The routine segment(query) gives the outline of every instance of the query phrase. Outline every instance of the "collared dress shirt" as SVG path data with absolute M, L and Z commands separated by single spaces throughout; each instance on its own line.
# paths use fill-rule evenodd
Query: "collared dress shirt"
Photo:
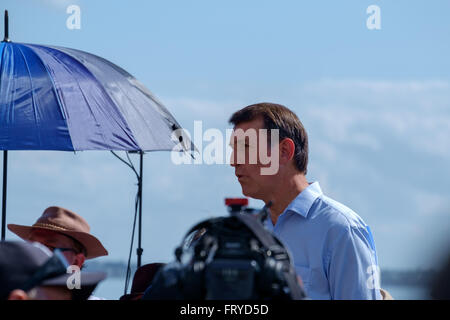
M 332 299 L 382 299 L 379 286 L 379 270 L 375 245 L 369 226 L 352 210 L 340 203 L 329 198 L 323 194 L 318 182 L 312 183 L 293 200 L 279 217 L 274 226 L 269 217 L 265 223 L 267 228 L 271 231 L 286 245 L 292 256 L 297 274 L 301 277 L 305 289 L 309 298 L 325 300 Z

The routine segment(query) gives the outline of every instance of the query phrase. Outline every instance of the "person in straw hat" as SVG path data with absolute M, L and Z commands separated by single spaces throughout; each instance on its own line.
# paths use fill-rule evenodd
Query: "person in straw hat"
M 0 301 L 5 300 L 84 300 L 88 299 L 97 286 L 99 282 L 106 278 L 106 273 L 102 272 L 80 272 L 80 281 L 83 285 L 77 290 L 71 290 L 67 284 L 72 276 L 66 272 L 68 263 L 61 253 L 56 250 L 52 252 L 46 247 L 40 243 L 34 242 L 32 243 L 24 241 L 1 241 L 0 246 Z
M 108 255 L 107 251 L 99 240 L 91 234 L 89 225 L 84 218 L 69 210 L 57 206 L 53 206 L 46 209 L 36 222 L 31 226 L 8 224 L 8 229 L 24 240 L 38 242 L 46 246 L 52 251 L 57 248 L 61 250 L 66 258 L 70 265 L 76 265 L 81 269 L 86 259 L 90 259 L 102 256 Z

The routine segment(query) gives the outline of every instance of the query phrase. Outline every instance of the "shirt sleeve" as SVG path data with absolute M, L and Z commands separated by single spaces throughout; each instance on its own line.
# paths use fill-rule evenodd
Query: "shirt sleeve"
M 376 253 L 374 249 L 371 245 L 370 233 L 365 228 L 359 227 L 351 227 L 347 226 L 342 228 L 335 239 L 332 239 L 333 247 L 329 253 L 328 276 L 329 286 L 332 299 L 347 300 L 367 300 L 382 299 L 379 284 L 379 268 L 377 264 Z

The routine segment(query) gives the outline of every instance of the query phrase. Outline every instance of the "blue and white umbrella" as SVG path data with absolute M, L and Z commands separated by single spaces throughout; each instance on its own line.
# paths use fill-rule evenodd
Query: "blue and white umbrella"
M 182 128 L 170 113 L 145 87 L 126 71 L 114 64 L 102 58 L 86 52 L 68 48 L 11 42 L 8 37 L 8 15 L 5 11 L 5 38 L 0 44 L 0 150 L 4 150 L 3 206 L 2 211 L 2 240 L 4 239 L 6 216 L 6 192 L 7 150 L 57 150 L 68 151 L 91 150 L 108 150 L 141 151 L 141 173 L 138 177 L 139 181 L 139 196 L 142 194 L 142 155 L 144 151 L 187 151 L 194 150 L 195 146 L 176 130 Z M 142 202 L 139 198 L 139 219 L 141 219 Z M 139 228 L 139 250 L 141 231 Z M 140 255 L 138 255 L 138 266 L 140 263 Z

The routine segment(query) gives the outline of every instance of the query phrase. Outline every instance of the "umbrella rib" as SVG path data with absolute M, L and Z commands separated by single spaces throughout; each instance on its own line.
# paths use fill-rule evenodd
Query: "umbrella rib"
M 173 130 L 176 128 L 182 128 L 175 118 L 159 99 L 147 88 L 138 80 L 125 70 L 119 66 L 104 58 L 91 53 L 85 52 L 77 49 L 54 46 L 48 46 L 49 48 L 63 52 L 83 65 L 85 64 L 83 59 L 78 56 L 77 53 L 82 56 L 84 55 L 103 62 L 114 71 L 122 74 L 128 81 L 128 82 L 137 92 L 150 101 L 149 106 L 153 111 L 158 113 L 161 117 L 171 124 L 169 127 Z M 134 111 L 144 119 L 145 126 L 150 129 L 149 125 L 142 115 L 140 109 L 135 107 L 135 104 L 127 92 L 119 82 L 117 88 L 121 94 L 129 103 L 133 107 Z M 118 110 L 122 111 L 126 122 L 128 122 L 127 114 L 125 109 L 121 109 L 119 104 L 108 89 L 105 88 L 104 92 L 116 106 Z M 191 146 L 186 148 L 182 144 L 182 151 L 191 155 L 191 157 L 195 159 L 191 152 L 192 150 L 196 151 L 196 148 L 192 141 L 190 141 Z M 161 148 L 150 150 L 145 150 L 140 147 L 141 151 L 172 151 L 173 148 L 169 149 Z M 91 72 L 92 75 L 99 83 L 105 85 L 102 81 L 98 79 L 95 73 Z M 158 140 L 151 134 L 152 139 L 156 144 Z M 134 133 L 130 128 L 131 132 L 130 133 L 134 138 Z M 135 138 L 136 143 L 139 147 L 139 141 Z M 89 70 L 88 66 L 84 66 Z
M 151 104 L 149 104 L 151 108 L 160 114 L 165 119 L 170 122 L 175 122 L 179 127 L 179 125 L 175 119 L 170 113 L 140 82 L 125 70 L 111 62 L 101 57 L 89 53 L 74 49 L 64 48 L 54 46 L 53 49 L 59 50 L 63 52 L 77 61 L 79 59 L 69 52 L 72 50 L 76 51 L 93 56 L 102 61 L 113 69 L 117 68 L 121 70 L 131 79 L 128 79 L 135 87 L 138 91 L 151 100 L 158 106 L 162 108 L 165 112 L 165 115 Z M 127 91 L 123 89 L 119 82 L 117 87 L 120 91 L 123 96 L 129 101 L 130 106 L 132 106 L 135 112 L 143 119 L 145 118 L 139 108 L 135 108 L 135 104 L 127 93 Z M 105 93 L 111 100 L 116 106 L 119 111 L 120 109 L 118 104 L 114 98 L 109 94 L 108 90 L 104 90 Z M 154 142 L 157 143 L 157 140 L 150 129 L 150 134 L 152 137 Z M 142 149 L 136 137 L 135 136 L 136 145 L 141 149 Z M 93 77 L 100 83 L 101 83 L 94 74 L 91 73 Z M 143 121 L 147 127 L 149 127 L 147 121 Z M 125 117 L 126 122 L 128 122 L 128 117 Z M 173 117 L 169 120 L 168 116 Z M 134 135 L 134 132 L 130 132 Z
M 142 149 L 134 133 L 128 125 L 128 119 L 122 113 L 124 112 L 119 107 L 115 99 L 112 98 L 108 91 L 103 87 L 102 83 L 86 65 L 77 57 L 70 53 L 70 50 L 75 50 L 61 47 L 56 47 L 48 46 L 52 49 L 63 53 L 75 61 L 97 82 L 102 93 L 109 99 L 109 103 L 114 106 L 115 110 L 121 118 L 125 127 L 121 125 L 121 121 L 116 121 L 116 124 L 120 126 L 123 132 L 133 143 L 133 148 L 137 147 L 139 151 Z M 133 104 L 131 100 L 123 90 L 121 90 L 122 93 L 130 102 L 132 106 Z M 82 90 L 78 82 L 77 82 L 81 92 L 86 101 L 86 99 Z M 61 63 L 61 61 L 56 57 L 54 57 L 57 61 Z M 104 133 L 102 131 L 102 136 L 105 137 Z M 95 120 L 95 118 L 91 110 L 91 113 Z M 102 58 L 102 60 L 108 61 L 106 60 Z M 113 116 L 112 119 L 116 119 Z M 64 67 L 66 67 L 63 63 Z
M 136 195 L 135 202 L 135 211 L 132 232 L 131 241 L 128 260 L 127 266 L 125 283 L 124 294 L 126 294 L 128 289 L 130 277 L 131 275 L 131 258 L 134 241 L 135 236 L 136 220 L 137 220 L 138 208 L 139 202 L 141 201 L 139 197 L 139 187 Z M 126 152 L 126 153 L 129 163 L 128 163 L 114 152 L 113 150 L 110 150 L 111 153 L 121 161 L 124 163 L 133 170 L 136 175 L 138 182 L 139 186 L 141 182 L 141 177 L 137 172 L 135 169 L 133 164 L 129 156 L 128 152 Z
M 133 170 L 136 175 L 136 176 L 139 180 L 140 177 L 135 168 L 130 158 L 129 157 L 128 153 L 126 153 L 128 158 L 129 162 L 127 162 L 113 151 L 114 150 L 110 150 L 111 153 L 117 158 Z
M 106 141 L 104 133 L 101 126 L 100 125 L 87 100 L 85 94 L 82 89 L 79 82 L 68 67 L 59 59 L 55 56 L 52 56 L 55 60 L 59 62 L 62 67 L 68 72 L 74 80 L 74 81 L 77 85 L 89 111 L 99 129 L 99 133 L 101 134 L 103 141 L 104 145 L 108 145 L 107 141 Z M 74 59 L 78 63 L 82 65 L 78 60 Z
M 13 77 L 12 81 L 7 81 L 7 89 L 5 93 L 5 117 L 5 122 L 8 123 L 8 116 L 9 112 L 11 109 L 11 103 L 12 105 L 12 109 L 14 109 L 15 93 L 15 87 L 14 85 L 15 81 L 15 77 Z M 7 46 L 5 44 L 3 47 L 1 63 L 0 68 L 0 75 L 2 75 L 4 70 L 7 59 L 4 59 L 3 57 L 6 51 Z M 8 68 L 13 70 L 13 76 L 14 74 L 14 63 L 10 61 Z M 8 96 L 8 92 L 11 93 L 12 91 L 12 99 L 9 99 L 10 103 L 8 104 L 6 103 L 8 100 L 6 97 Z M 14 122 L 14 112 L 12 112 L 12 122 Z M 0 79 L 0 89 L 2 84 L 1 82 L 1 76 Z M 13 90 L 7 90 L 11 89 L 11 86 Z M 6 146 L 4 150 L 8 150 L 6 148 Z M 12 68 L 11 66 L 12 63 Z M 12 70 L 7 70 L 10 71 Z
M 127 75 L 127 76 L 136 89 L 149 99 L 154 101 L 153 102 L 162 109 L 160 110 L 157 108 L 152 108 L 157 112 L 165 119 L 170 122 L 174 122 L 179 128 L 180 126 L 176 120 L 166 107 L 154 96 L 152 92 L 148 89 L 138 80 L 132 75 L 121 67 L 102 57 L 75 49 L 68 49 L 71 50 L 78 51 L 78 52 L 87 54 L 93 56 L 102 61 L 113 69 L 117 69 Z M 126 95 L 126 90 L 121 90 L 121 91 Z M 131 101 L 128 96 L 126 97 Z M 69 48 L 64 48 L 67 49 Z
M 39 55 L 33 50 L 32 46 L 25 44 L 21 44 L 23 45 L 31 50 L 35 55 L 40 62 L 47 73 L 48 77 L 52 84 L 52 91 L 53 91 L 58 102 L 59 109 L 61 113 L 63 119 L 66 120 L 67 116 L 63 107 L 64 105 L 57 91 L 57 86 L 55 80 L 52 76 L 46 65 Z
M 11 113 L 12 123 L 14 123 L 15 119 L 15 115 L 14 111 L 15 107 L 16 95 L 17 90 L 16 89 L 16 78 L 14 72 L 14 68 L 15 66 L 13 61 L 12 66 L 12 72 L 14 76 L 13 78 L 12 85 L 12 96 L 11 105 L 12 103 Z
M 21 44 L 31 50 L 42 65 L 48 76 L 48 78 L 52 84 L 52 88 L 51 88 L 56 98 L 58 107 L 61 114 L 62 119 L 66 122 L 68 132 L 69 130 L 70 132 L 70 128 L 68 124 L 68 117 L 64 109 L 65 105 L 63 102 L 63 100 L 60 96 L 58 92 L 58 87 L 56 82 L 52 75 L 43 59 L 33 49 L 31 45 L 23 44 Z M 73 143 L 70 133 L 68 135 L 73 150 L 76 151 L 74 146 Z
M 6 50 L 6 45 L 4 43 L 0 43 L 1 46 L 2 44 L 2 50 L 0 54 L 1 54 L 0 59 L 0 92 L 1 94 L 2 83 L 2 79 L 4 63 L 5 59 L 3 57 L 4 53 Z M 0 110 L 0 123 L 2 119 L 1 118 L 2 110 Z M 5 146 L 5 150 L 7 149 Z M 1 103 L 1 98 L 0 101 Z
M 137 137 L 134 136 L 134 132 L 129 127 L 130 133 L 129 135 L 126 130 L 124 130 L 125 134 L 131 139 L 129 140 L 135 141 L 136 146 L 140 149 L 142 149 L 142 148 L 139 143 Z M 108 90 L 103 90 L 104 94 L 108 96 L 108 97 L 115 106 L 117 109 L 117 111 L 121 111 L 121 110 L 115 100 L 111 96 L 108 92 Z M 121 89 L 122 94 L 130 101 L 130 105 L 134 106 L 131 99 L 128 96 L 125 91 Z M 100 83 L 101 83 L 97 78 L 92 72 L 90 72 L 93 78 Z M 143 119 L 143 115 L 135 108 L 136 113 L 138 113 Z M 128 118 L 127 118 L 123 115 L 126 124 L 128 124 Z M 76 60 L 75 58 L 70 55 L 70 56 Z M 132 136 L 130 136 L 131 133 Z
M 1 54 L 0 52 L 0 89 L 2 84 L 1 78 L 2 80 L 2 76 L 1 75 L 3 74 L 2 70 L 3 72 L 3 61 L 6 59 L 3 59 L 3 55 L 6 49 L 6 45 L 5 44 L 1 43 L 0 44 L 1 45 L 3 44 Z
M 29 68 L 28 62 L 27 62 L 24 54 L 21 48 L 18 45 L 18 48 L 20 52 L 24 62 L 27 69 L 28 75 L 29 75 L 31 91 L 32 103 L 33 111 L 35 119 L 35 123 L 39 128 L 39 123 L 37 113 L 35 101 L 35 96 L 33 84 L 31 78 L 32 80 L 31 72 Z M 41 144 L 40 138 L 39 136 L 39 141 Z

